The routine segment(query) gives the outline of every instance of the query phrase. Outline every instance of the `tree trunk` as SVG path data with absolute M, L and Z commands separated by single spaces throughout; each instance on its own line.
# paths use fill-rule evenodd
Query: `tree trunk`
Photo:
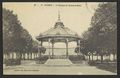
M 23 58 L 25 61 L 25 53 L 23 53 Z
M 20 58 L 19 57 L 19 55 L 17 51 L 16 53 L 16 59 Z
M 117 55 L 115 53 L 115 61 L 117 59 Z
M 84 53 L 83 56 L 84 57 L 83 60 L 86 60 L 86 57 Z
M 33 61 L 34 57 L 32 56 L 34 56 L 32 52 L 31 54 L 31 58 Z
M 25 60 L 25 53 L 22 53 L 23 60 Z
M 101 55 L 101 63 L 103 63 L 103 55 Z
M 33 53 L 34 57 L 34 61 L 36 57 L 35 58 L 35 53 Z
M 93 60 L 93 52 L 92 54 L 92 62 Z
M 22 60 L 22 53 L 20 52 L 17 53 L 18 57 L 17 55 L 18 59 Z
M 15 51 L 15 60 L 17 57 L 17 53 Z
M 21 60 L 23 60 L 23 53 L 21 53 Z
M 42 55 L 40 51 L 39 56 L 40 59 Z
M 30 53 L 28 53 L 29 61 L 30 59 Z
M 31 59 L 33 59 L 33 56 L 32 58 L 33 54 L 32 52 L 31 55 Z
M 115 60 L 115 54 L 113 54 L 113 60 Z
M 10 59 L 10 57 L 9 53 L 6 53 L 7 59 Z
M 14 51 L 12 54 L 12 59 L 14 59 Z
M 109 54 L 109 62 L 110 60 L 110 55 L 112 54 Z
M 98 52 L 97 54 L 97 62 L 98 60 Z
M 18 52 L 16 53 L 17 61 L 16 60 L 17 64 L 21 64 L 22 57 L 22 53 L 20 52 Z
M 38 54 L 38 58 L 41 59 L 41 55 L 42 56 L 40 51 Z
M 20 51 L 20 60 L 22 60 L 22 53 Z
M 90 60 L 90 55 L 88 55 L 89 57 L 89 62 Z
M 24 61 L 26 57 L 26 53 L 23 53 L 23 59 Z

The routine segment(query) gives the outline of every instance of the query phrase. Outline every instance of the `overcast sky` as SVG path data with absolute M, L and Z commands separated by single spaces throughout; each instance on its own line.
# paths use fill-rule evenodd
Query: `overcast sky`
M 87 3 L 88 7 L 87 8 L 85 2 L 75 3 L 45 3 L 45 2 L 43 3 L 39 2 L 35 3 L 31 2 L 19 3 L 8 2 L 4 2 L 3 5 L 4 8 L 8 9 L 13 10 L 13 13 L 18 15 L 18 19 L 19 19 L 23 27 L 32 35 L 33 39 L 41 33 L 49 29 L 54 26 L 54 25 L 58 18 L 58 11 L 60 11 L 61 19 L 66 27 L 70 28 L 71 30 L 76 32 L 81 36 L 83 32 L 87 30 L 90 26 L 91 18 L 94 14 L 94 9 L 97 8 L 98 3 L 95 3 L 91 2 Z M 52 6 L 44 6 L 47 4 L 52 4 Z M 57 6 L 58 4 L 61 5 L 65 5 L 63 6 Z M 71 5 L 73 6 L 70 6 Z M 77 5 L 79 6 L 76 6 Z

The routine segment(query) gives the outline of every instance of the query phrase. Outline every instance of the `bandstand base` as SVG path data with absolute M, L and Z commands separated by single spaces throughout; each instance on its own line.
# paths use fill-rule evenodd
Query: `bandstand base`
M 73 63 L 68 59 L 48 59 L 45 64 L 45 65 L 52 66 L 60 66 L 71 65 Z

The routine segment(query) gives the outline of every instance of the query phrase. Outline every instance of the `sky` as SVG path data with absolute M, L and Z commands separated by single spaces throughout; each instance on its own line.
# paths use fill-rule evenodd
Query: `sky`
M 45 3 L 39 2 L 21 2 L 17 3 L 13 2 L 3 2 L 3 8 L 10 9 L 8 10 L 13 10 L 13 13 L 16 14 L 17 14 L 18 18 L 20 21 L 23 27 L 24 28 L 26 29 L 33 38 L 33 39 L 41 33 L 44 32 L 52 27 L 54 27 L 54 25 L 58 18 L 58 11 L 60 11 L 61 20 L 64 24 L 66 28 L 67 27 L 71 29 L 71 30 L 76 32 L 77 33 L 81 36 L 84 31 L 86 31 L 90 25 L 91 19 L 94 14 L 96 7 L 97 9 L 98 3 L 92 2 L 87 2 L 87 3 L 87 7 L 85 2 L 83 2 L 65 3 L 64 2 L 58 3 L 53 2 L 55 3 L 49 2 L 50 3 L 43 2 Z

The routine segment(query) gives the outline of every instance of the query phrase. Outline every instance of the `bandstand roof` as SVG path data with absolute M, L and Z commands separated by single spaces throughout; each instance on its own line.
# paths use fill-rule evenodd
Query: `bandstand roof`
M 66 39 L 67 37 L 68 41 L 75 41 L 79 39 L 80 39 L 80 38 L 77 33 L 71 30 L 67 27 L 65 27 L 63 23 L 60 19 L 60 15 L 58 16 L 58 20 L 55 24 L 54 27 L 53 27 L 42 33 L 40 33 L 40 35 L 35 38 L 40 41 L 40 40 L 44 41 L 48 41 L 48 39 L 51 39 L 56 42 L 64 42 Z

